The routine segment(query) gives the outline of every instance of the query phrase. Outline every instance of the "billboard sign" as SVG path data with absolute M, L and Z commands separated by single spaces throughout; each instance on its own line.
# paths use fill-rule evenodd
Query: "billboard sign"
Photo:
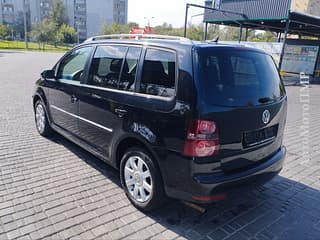
M 285 47 L 283 61 L 281 69 L 283 71 L 293 73 L 300 73 L 302 72 L 309 75 L 313 75 L 315 67 L 318 54 L 319 50 L 319 46 L 297 45 L 286 45 Z

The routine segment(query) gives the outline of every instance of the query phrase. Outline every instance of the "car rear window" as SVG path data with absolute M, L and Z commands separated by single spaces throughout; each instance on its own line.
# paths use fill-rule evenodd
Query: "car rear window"
M 285 92 L 276 67 L 273 60 L 269 55 L 252 50 L 231 48 L 205 48 L 197 50 L 197 55 L 198 59 L 194 62 L 198 63 L 197 70 L 199 90 L 201 91 L 200 96 L 209 104 L 225 106 L 253 106 L 267 103 L 275 101 L 284 96 Z

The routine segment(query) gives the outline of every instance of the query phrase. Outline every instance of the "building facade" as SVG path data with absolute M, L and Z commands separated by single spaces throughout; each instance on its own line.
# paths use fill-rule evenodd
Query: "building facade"
M 291 5 L 291 10 L 293 11 L 297 11 L 301 12 L 306 13 L 317 16 L 320 16 L 320 0 L 292 0 Z
M 235 0 L 206 0 L 204 4 L 208 7 L 216 6 L 215 8 L 224 10 L 228 10 L 235 13 L 224 13 L 216 11 L 206 10 L 204 18 L 205 21 L 210 21 L 215 22 L 241 20 L 247 19 L 250 20 L 277 20 L 286 19 L 288 16 L 290 11 L 295 11 L 310 14 L 316 16 L 320 16 L 320 0 L 241 0 L 243 1 Z
M 127 23 L 128 7 L 128 0 L 114 0 L 113 3 L 113 20 L 117 23 L 121 25 L 123 25 Z
M 76 31 L 78 33 L 79 41 L 84 41 L 87 37 L 87 4 L 86 0 L 64 0 L 64 3 L 66 8 L 66 12 L 68 17 L 69 25 L 73 27 Z
M 128 6 L 128 0 L 90 0 L 90 4 L 87 4 L 87 31 L 88 37 L 94 36 L 100 33 L 103 25 L 110 25 L 114 22 L 118 24 L 127 24 Z
M 14 24 L 15 14 L 14 4 L 13 0 L 0 0 L 0 22 L 6 25 L 12 25 Z
M 79 40 L 82 41 L 89 37 L 100 34 L 103 25 L 110 25 L 114 22 L 118 24 L 127 24 L 128 8 L 128 0 L 63 0 L 68 18 L 69 25 L 75 28 L 79 35 Z M 48 17 L 52 9 L 54 0 L 0 0 L 0 23 L 7 24 L 13 26 L 21 14 L 23 14 L 24 8 L 23 2 L 26 1 L 26 8 L 29 23 L 33 24 Z

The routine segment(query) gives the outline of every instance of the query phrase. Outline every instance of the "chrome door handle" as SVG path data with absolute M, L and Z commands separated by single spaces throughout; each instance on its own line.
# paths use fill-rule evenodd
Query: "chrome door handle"
M 71 95 L 71 103 L 74 103 L 78 101 L 78 99 L 75 95 Z
M 121 109 L 115 109 L 115 114 L 116 112 L 121 119 L 124 115 L 128 114 L 127 113 L 127 110 Z

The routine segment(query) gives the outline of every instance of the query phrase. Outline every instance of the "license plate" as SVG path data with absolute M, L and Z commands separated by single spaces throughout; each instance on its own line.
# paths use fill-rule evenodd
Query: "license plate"
M 258 130 L 247 132 L 244 133 L 243 139 L 243 143 L 244 147 L 250 147 L 268 142 L 274 140 L 274 139 L 277 135 L 278 128 L 278 124 L 274 126 Z

